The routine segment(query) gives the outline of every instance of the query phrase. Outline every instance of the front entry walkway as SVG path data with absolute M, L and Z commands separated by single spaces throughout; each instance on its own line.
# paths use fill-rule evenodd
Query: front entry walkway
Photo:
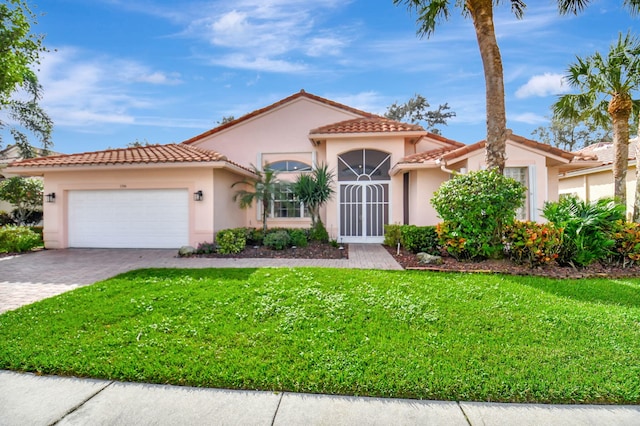
M 98 249 L 75 249 L 49 250 L 7 258 L 0 258 L 0 313 L 89 284 L 135 269 L 148 268 L 239 268 L 262 267 L 321 267 L 367 269 L 391 269 L 398 270 L 403 269 L 382 246 L 371 244 L 350 244 L 349 249 L 349 260 L 295 259 L 248 259 L 178 258 L 176 250 Z

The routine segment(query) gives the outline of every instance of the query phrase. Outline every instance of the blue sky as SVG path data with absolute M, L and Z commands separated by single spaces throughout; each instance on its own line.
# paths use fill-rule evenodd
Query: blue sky
M 394 6 L 391 0 L 262 0 L 208 1 L 186 0 L 31 0 L 40 16 L 34 32 L 46 34 L 45 44 L 51 51 L 44 56 L 38 73 L 45 92 L 42 104 L 55 121 L 54 150 L 69 153 L 123 147 L 136 140 L 158 143 L 180 142 L 211 128 L 225 115 L 238 117 L 302 90 L 381 115 L 393 101 L 404 102 L 417 92 L 426 97 L 433 107 L 446 102 L 457 115 L 442 131 L 444 136 L 469 144 L 485 138 L 484 75 L 472 23 L 455 9 L 449 21 L 442 22 L 431 38 L 417 38 L 415 18 L 404 6 Z M 496 8 L 495 24 L 504 65 L 508 128 L 527 138 L 533 129 L 548 122 L 549 108 L 559 94 L 569 91 L 560 78 L 576 55 L 587 56 L 598 50 L 605 53 L 621 31 L 638 30 L 640 21 L 620 8 L 622 1 L 594 1 L 582 15 L 560 17 L 553 1 L 530 1 L 523 21 L 514 18 L 506 1 Z

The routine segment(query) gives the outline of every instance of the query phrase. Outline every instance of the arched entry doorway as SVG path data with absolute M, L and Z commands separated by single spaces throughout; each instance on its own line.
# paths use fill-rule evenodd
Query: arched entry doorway
M 368 149 L 361 149 L 344 153 L 338 156 L 339 206 L 339 236 L 342 241 L 355 243 L 362 242 L 381 243 L 384 238 L 384 225 L 388 223 L 389 218 L 390 180 L 389 174 L 390 166 L 390 154 L 380 151 Z

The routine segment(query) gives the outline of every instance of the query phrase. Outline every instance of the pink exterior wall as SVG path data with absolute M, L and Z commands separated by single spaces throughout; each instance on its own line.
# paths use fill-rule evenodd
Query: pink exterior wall
M 305 153 L 310 160 L 314 151 L 318 162 L 326 161 L 322 147 L 318 152 L 309 139 L 309 133 L 312 129 L 336 122 L 357 118 L 355 114 L 306 98 L 300 98 L 256 117 L 249 119 L 230 128 L 197 141 L 192 145 L 217 151 L 236 163 L 246 166 L 257 163 L 262 155 L 273 153 Z M 273 162 L 273 155 L 268 159 Z M 288 155 L 282 155 L 285 160 Z
M 449 174 L 445 173 L 439 168 L 425 169 L 410 172 L 413 178 L 410 181 L 410 224 L 421 226 L 435 225 L 441 221 L 432 205 L 430 201 L 435 191 L 440 187 L 442 183 L 449 179 Z
M 613 197 L 614 191 L 612 168 L 598 168 L 594 170 L 577 171 L 566 175 L 559 179 L 559 194 L 576 194 L 582 199 L 589 202 L 597 200 L 602 198 Z M 635 164 L 631 163 L 628 168 L 626 181 L 627 213 L 628 220 L 631 217 L 634 206 L 636 183 L 636 168 Z
M 265 164 L 283 160 L 296 160 L 311 164 L 328 163 L 324 144 L 316 147 L 309 140 L 309 130 L 329 124 L 359 117 L 358 115 L 306 98 L 300 98 L 223 131 L 197 141 L 193 145 L 203 148 L 218 151 L 234 162 L 245 166 Z M 293 227 L 308 228 L 311 222 L 309 218 L 268 218 L 267 223 L 269 227 Z M 258 207 L 254 204 L 244 211 L 245 226 L 254 227 L 262 227 L 262 222 Z M 296 173 L 280 173 L 279 179 L 287 181 L 295 180 Z M 323 211 L 323 220 L 326 224 L 326 213 Z M 235 193 L 236 189 L 231 189 L 231 197 Z
M 201 242 L 212 241 L 216 230 L 233 226 L 243 226 L 244 218 L 236 205 L 227 201 L 230 199 L 228 183 L 232 180 L 240 180 L 240 175 L 233 179 L 234 173 L 210 167 L 194 167 L 168 168 L 162 165 L 145 165 L 144 168 L 114 167 L 103 169 L 96 167 L 87 168 L 83 171 L 78 170 L 45 173 L 45 193 L 55 192 L 56 196 L 55 203 L 44 203 L 44 232 L 45 248 L 68 248 L 67 220 L 68 208 L 68 191 L 77 190 L 90 190 L 173 189 L 186 189 L 189 194 L 199 190 L 203 190 L 203 201 L 197 203 L 189 196 L 189 244 L 195 246 Z M 214 212 L 217 221 L 214 225 Z M 220 180 L 214 185 L 216 178 Z
M 529 220 L 544 221 L 541 215 L 541 210 L 546 200 L 558 200 L 557 168 L 547 168 L 547 157 L 536 150 L 530 149 L 518 143 L 507 141 L 506 153 L 507 153 L 506 167 L 526 167 L 534 171 L 533 174 L 535 178 L 533 182 L 529 181 L 529 192 L 528 197 L 533 198 L 533 202 L 530 206 L 529 213 Z M 486 168 L 485 157 L 485 153 L 483 149 L 472 153 L 468 158 L 466 164 L 468 171 L 474 171 Z

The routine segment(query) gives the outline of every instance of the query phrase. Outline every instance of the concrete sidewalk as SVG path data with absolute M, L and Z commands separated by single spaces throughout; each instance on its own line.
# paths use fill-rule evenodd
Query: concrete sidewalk
M 614 425 L 619 426 L 640 424 L 640 406 L 622 406 L 507 404 L 464 402 L 448 402 L 337 396 L 289 393 L 226 390 L 117 382 L 100 380 L 47 376 L 0 371 L 0 425 L 278 425 L 564 425 Z

